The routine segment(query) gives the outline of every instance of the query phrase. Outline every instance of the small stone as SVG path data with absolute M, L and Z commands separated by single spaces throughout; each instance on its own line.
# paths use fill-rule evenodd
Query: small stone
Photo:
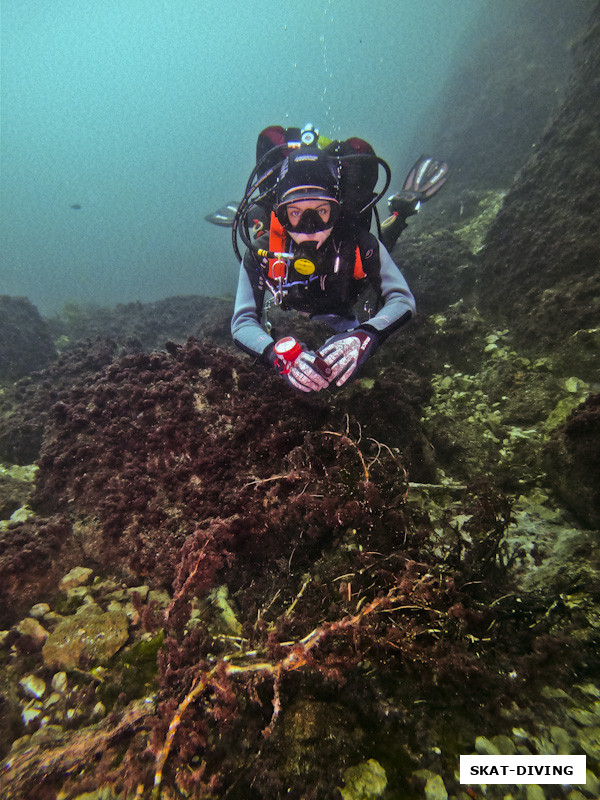
M 368 761 L 355 766 L 350 767 L 344 771 L 344 778 L 345 788 L 339 790 L 343 800 L 375 800 L 383 794 L 387 785 L 387 777 L 384 769 L 375 759 L 369 759 Z
M 600 761 L 600 727 L 589 727 L 581 731 L 577 736 L 578 743 L 588 756 L 596 761 Z
M 448 800 L 448 793 L 442 778 L 440 775 L 436 774 L 428 778 L 425 787 L 425 796 L 426 800 Z
M 155 603 L 160 606 L 165 607 L 169 606 L 171 602 L 171 598 L 168 593 L 164 590 L 150 590 L 148 594 L 148 603 Z
M 19 681 L 19 685 L 24 693 L 31 698 L 40 699 L 42 698 L 46 690 L 46 685 L 45 681 L 37 676 L 29 674 L 25 676 Z
M 568 701 L 573 699 L 563 690 L 559 688 L 544 686 L 540 692 L 542 696 L 549 700 Z
M 87 587 L 83 586 L 75 586 L 66 590 L 67 597 L 71 604 L 76 605 L 88 604 L 94 602 Z
M 497 735 L 492 738 L 491 743 L 497 749 L 499 754 L 504 755 L 514 755 L 516 751 L 515 743 L 507 735 Z
M 545 736 L 538 737 L 534 737 L 533 741 L 535 744 L 536 749 L 536 753 L 540 755 L 556 755 L 556 747 L 554 743 L 550 739 Z
M 140 618 L 140 614 L 132 602 L 128 602 L 122 607 L 125 612 L 131 625 L 136 626 L 139 624 Z
M 128 595 L 124 589 L 116 589 L 108 593 L 106 597 L 112 602 L 121 602 L 126 599 Z
M 42 708 L 32 705 L 24 709 L 21 714 L 24 725 L 27 726 L 35 721 L 39 721 L 42 714 Z
M 10 633 L 11 632 L 7 630 L 3 630 L 1 631 L 0 632 L 0 647 L 6 646 L 5 645 L 7 640 Z
M 70 589 L 82 586 L 88 583 L 93 573 L 93 570 L 89 568 L 79 567 L 74 567 L 62 578 L 59 584 L 60 591 L 66 592 Z
M 585 791 L 588 796 L 596 798 L 600 795 L 600 780 L 596 776 L 590 769 L 586 769 L 586 778 Z
M 30 518 L 34 516 L 34 512 L 32 510 L 29 506 L 25 505 L 17 509 L 11 514 L 10 519 L 11 523 L 18 522 L 26 522 Z
M 98 702 L 94 707 L 91 713 L 92 720 L 98 720 L 104 717 L 106 713 L 106 708 L 102 702 Z
M 600 699 L 600 690 L 595 684 L 589 683 L 590 684 L 579 685 L 577 688 L 581 690 L 584 693 L 593 698 Z
M 496 746 L 488 739 L 482 736 L 477 736 L 475 743 L 475 749 L 478 754 L 483 755 L 500 755 L 500 753 Z
M 529 784 L 526 788 L 526 800 L 545 800 L 546 797 L 542 787 L 536 784 Z
M 16 627 L 17 632 L 24 637 L 28 637 L 36 645 L 38 649 L 41 648 L 47 639 L 48 635 L 48 631 L 35 619 L 31 617 L 27 617 L 20 622 Z
M 552 726 L 550 729 L 550 736 L 551 740 L 555 746 L 557 755 L 569 755 L 573 753 L 573 749 L 571 739 L 567 731 L 563 728 L 556 726 Z
M 580 725 L 584 727 L 592 726 L 598 722 L 594 714 L 585 709 L 577 708 L 572 708 L 567 710 L 568 716 Z
M 130 597 L 133 597 L 134 594 L 138 594 L 141 601 L 145 602 L 148 596 L 149 592 L 149 587 L 145 585 L 135 587 L 131 587 L 127 589 L 127 592 Z
M 50 708 L 58 703 L 61 699 L 61 695 L 57 692 L 52 692 L 44 703 L 44 708 L 46 709 Z
M 60 671 L 54 674 L 51 682 L 51 686 L 53 690 L 60 693 L 64 693 L 67 688 L 67 677 L 66 672 Z
M 50 606 L 46 603 L 36 603 L 30 610 L 29 615 L 34 618 L 39 620 L 43 618 L 50 610 Z
M 97 607 L 83 607 L 79 613 L 62 621 L 49 636 L 42 651 L 46 666 L 67 670 L 77 668 L 82 659 L 89 664 L 104 664 L 117 652 L 128 639 L 128 622 L 126 614 L 121 611 L 98 612 Z

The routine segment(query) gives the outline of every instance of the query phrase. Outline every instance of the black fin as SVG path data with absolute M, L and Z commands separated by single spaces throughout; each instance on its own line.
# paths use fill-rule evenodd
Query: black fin
M 440 190 L 447 180 L 448 166 L 446 162 L 436 160 L 428 156 L 422 155 L 413 166 L 405 179 L 402 190 L 406 192 L 414 192 L 422 203 Z
M 226 227 L 232 227 L 239 205 L 237 201 L 230 202 L 213 213 L 205 215 L 204 219 L 209 222 L 216 225 Z

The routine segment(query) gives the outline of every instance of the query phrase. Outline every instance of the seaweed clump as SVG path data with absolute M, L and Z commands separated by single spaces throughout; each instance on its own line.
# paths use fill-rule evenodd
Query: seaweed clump
M 185 797 L 220 796 L 254 798 L 335 796 L 347 768 L 378 753 L 390 789 L 411 796 L 410 771 L 418 766 L 440 770 L 443 764 L 430 746 L 433 719 L 439 736 L 452 741 L 448 752 L 457 752 L 489 725 L 501 725 L 501 708 L 534 684 L 537 666 L 556 652 L 541 610 L 525 614 L 508 590 L 513 559 L 502 541 L 511 516 L 510 502 L 488 486 L 456 488 L 460 496 L 441 521 L 432 521 L 424 509 L 407 503 L 416 476 L 425 473 L 417 402 L 397 391 L 388 401 L 403 412 L 402 431 L 391 444 L 376 438 L 391 411 L 364 401 L 384 394 L 377 380 L 358 404 L 352 387 L 329 404 L 326 397 L 294 395 L 274 373 L 192 339 L 184 346 L 168 345 L 168 352 L 126 356 L 83 380 L 53 406 L 45 435 L 32 505 L 39 514 L 58 515 L 72 526 L 80 561 L 130 588 L 143 582 L 166 594 L 166 601 L 144 603 L 133 593 L 139 623 L 158 646 L 154 695 L 146 704 L 108 686 L 97 690 L 111 705 L 110 714 L 98 728 L 64 734 L 32 758 L 31 747 L 12 754 L 5 768 L 7 798 L 33 797 L 40 787 L 72 797 L 103 785 L 139 798 L 160 797 L 163 790 Z M 561 650 L 564 666 L 554 663 L 556 680 L 577 661 L 566 643 Z M 83 754 L 74 770 L 73 752 Z

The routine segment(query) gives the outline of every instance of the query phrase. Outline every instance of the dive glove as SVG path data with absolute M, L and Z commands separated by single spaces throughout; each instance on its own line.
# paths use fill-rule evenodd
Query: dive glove
M 328 387 L 330 368 L 319 355 L 306 349 L 304 345 L 289 336 L 277 342 L 270 355 L 270 360 L 288 384 L 294 388 L 304 392 L 317 391 Z
M 335 335 L 327 340 L 318 353 L 331 369 L 330 382 L 335 380 L 338 387 L 342 386 L 368 359 L 376 351 L 378 344 L 378 338 L 376 334 L 359 327 L 351 331 Z

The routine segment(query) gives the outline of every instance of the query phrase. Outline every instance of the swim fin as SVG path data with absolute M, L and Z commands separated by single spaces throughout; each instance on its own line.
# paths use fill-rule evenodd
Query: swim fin
M 401 191 L 388 197 L 389 217 L 380 224 L 380 239 L 388 251 L 392 250 L 400 234 L 407 226 L 406 219 L 419 211 L 420 205 L 431 198 L 446 183 L 448 172 L 448 164 L 423 155 L 418 159 L 409 172 L 405 180 Z
M 401 191 L 388 198 L 388 205 L 391 213 L 399 213 L 406 217 L 417 212 L 421 203 L 425 202 L 441 189 L 446 182 L 448 174 L 448 163 L 436 160 L 428 156 L 422 155 L 413 166 L 406 177 Z
M 238 208 L 239 204 L 237 201 L 233 201 L 214 212 L 205 216 L 204 219 L 209 222 L 216 225 L 226 227 L 232 227 Z

